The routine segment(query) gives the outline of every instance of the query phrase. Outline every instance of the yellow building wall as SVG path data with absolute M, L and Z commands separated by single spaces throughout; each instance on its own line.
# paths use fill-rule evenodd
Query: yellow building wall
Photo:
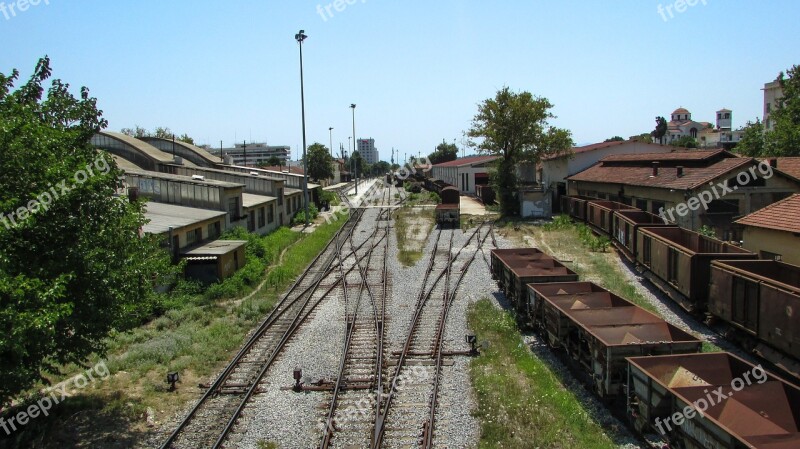
M 800 266 L 800 237 L 796 236 L 789 232 L 779 231 L 747 226 L 744 231 L 744 248 L 757 254 L 761 251 L 766 251 L 771 253 L 780 255 L 783 262 Z

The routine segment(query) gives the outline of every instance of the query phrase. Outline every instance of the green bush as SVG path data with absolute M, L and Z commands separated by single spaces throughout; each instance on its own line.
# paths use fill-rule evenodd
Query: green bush
M 305 209 L 301 208 L 295 215 L 292 220 L 292 224 L 295 225 L 305 224 Z M 310 222 L 317 218 L 319 212 L 315 204 L 311 203 L 308 205 L 309 217 L 308 221 Z

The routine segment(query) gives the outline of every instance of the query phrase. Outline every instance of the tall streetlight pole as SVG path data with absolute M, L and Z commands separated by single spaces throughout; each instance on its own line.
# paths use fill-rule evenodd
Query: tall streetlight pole
M 353 156 L 355 155 L 357 142 L 356 140 L 355 125 L 355 112 L 356 104 L 351 104 L 350 107 L 352 109 L 352 113 L 353 121 L 352 119 L 353 126 L 352 124 L 353 130 L 353 145 L 354 149 L 353 152 Z M 358 195 L 358 175 L 357 170 L 358 168 L 356 164 L 355 168 L 356 172 L 355 173 L 355 194 Z
M 305 227 L 309 227 L 309 214 L 308 181 L 308 163 L 306 155 L 306 130 L 305 119 L 304 96 L 303 69 L 302 42 L 308 37 L 304 34 L 304 30 L 300 30 L 295 36 L 295 38 L 299 44 L 300 60 L 301 101 L 302 126 L 303 140 L 303 155 L 304 167 L 303 190 L 305 217 Z
M 329 140 L 330 138 L 329 145 L 329 149 L 331 156 L 333 156 L 332 151 L 332 130 L 334 129 L 333 127 L 329 127 Z

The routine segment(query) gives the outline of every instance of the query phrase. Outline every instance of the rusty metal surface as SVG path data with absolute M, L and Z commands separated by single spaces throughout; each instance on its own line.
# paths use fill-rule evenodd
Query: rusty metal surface
M 541 296 L 567 295 L 572 294 L 586 293 L 605 292 L 606 290 L 600 286 L 592 282 L 585 282 L 565 282 L 561 283 L 533 284 L 529 285 L 529 288 Z
M 800 295 L 800 266 L 790 264 L 772 260 L 728 260 L 726 261 L 714 261 L 711 265 L 733 272 L 740 276 L 772 284 L 791 291 Z
M 586 326 L 615 326 L 621 324 L 647 324 L 664 323 L 661 318 L 636 306 L 625 306 L 621 307 L 616 307 L 599 309 L 565 310 L 564 313 L 571 317 L 576 322 Z
M 452 186 L 448 186 L 441 189 L 439 193 L 443 204 L 460 204 L 460 193 L 458 189 Z
M 591 326 L 587 327 L 588 331 L 606 346 L 621 346 L 635 344 L 654 344 L 681 343 L 690 343 L 694 342 L 701 343 L 698 339 L 668 323 L 661 321 L 660 323 L 638 324 L 626 324 L 602 326 Z
M 618 210 L 614 213 L 621 220 L 629 223 L 633 225 L 664 226 L 674 226 L 676 225 L 665 223 L 661 217 L 651 213 L 639 210 Z
M 759 383 L 755 380 L 738 392 L 732 391 L 731 385 L 734 379 L 744 379 L 748 373 L 751 379 L 754 366 L 729 353 L 694 354 L 628 358 L 629 363 L 678 398 L 682 404 L 690 404 L 701 399 L 708 400 L 709 392 L 719 389 L 727 398 L 719 398 L 714 393 L 715 403 L 705 411 L 705 418 L 697 417 L 692 419 L 704 426 L 703 421 L 707 420 L 741 442 L 759 449 L 795 449 L 800 447 L 800 389 L 768 373 L 766 382 Z M 646 396 L 639 399 L 645 400 Z
M 752 253 L 744 249 L 729 244 L 713 238 L 707 237 L 692 231 L 678 227 L 647 227 L 640 229 L 640 233 L 651 236 L 652 238 L 661 240 L 671 246 L 681 249 L 691 255 L 700 254 L 715 255 L 713 254 L 730 255 L 749 255 L 758 258 Z

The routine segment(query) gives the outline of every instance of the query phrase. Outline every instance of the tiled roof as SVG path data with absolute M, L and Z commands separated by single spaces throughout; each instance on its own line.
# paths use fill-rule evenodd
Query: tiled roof
M 693 189 L 731 172 L 735 172 L 739 169 L 753 163 L 753 158 L 725 158 L 707 165 L 698 167 L 688 166 L 684 167 L 682 177 L 677 177 L 677 169 L 673 167 L 660 167 L 657 176 L 652 176 L 653 170 L 652 166 L 648 164 L 627 165 L 607 164 L 603 162 L 595 165 L 584 171 L 570 177 L 567 179 L 574 181 L 609 183 L 670 189 Z M 638 158 L 645 163 L 656 159 L 651 158 Z M 626 155 L 632 158 L 645 155 Z M 669 154 L 662 155 L 656 154 L 650 156 L 668 156 Z M 681 160 L 675 158 L 671 160 Z
M 738 224 L 795 233 L 800 233 L 800 194 L 795 194 L 783 200 L 768 206 L 742 218 L 735 222 Z
M 572 148 L 571 155 L 585 153 L 594 151 L 628 144 L 651 145 L 658 145 L 655 143 L 646 143 L 629 140 L 625 141 L 620 141 L 604 142 Z M 558 155 L 553 155 L 543 158 L 543 160 L 553 160 L 569 155 L 567 154 L 556 154 Z M 688 150 L 684 148 L 675 147 L 675 150 Z
M 489 162 L 493 161 L 499 158 L 499 156 L 472 156 L 470 157 L 462 158 L 434 165 L 434 167 L 459 167 Z
M 677 150 L 665 153 L 649 153 L 627 154 L 618 154 L 610 155 L 601 160 L 604 162 L 615 161 L 647 161 L 651 162 L 656 161 L 698 161 L 707 160 L 726 152 L 723 150 L 695 150 L 675 149 Z M 724 156 L 732 157 L 729 152 Z
M 794 178 L 800 180 L 800 157 L 778 157 L 777 160 L 777 169 L 782 172 L 785 173 Z

